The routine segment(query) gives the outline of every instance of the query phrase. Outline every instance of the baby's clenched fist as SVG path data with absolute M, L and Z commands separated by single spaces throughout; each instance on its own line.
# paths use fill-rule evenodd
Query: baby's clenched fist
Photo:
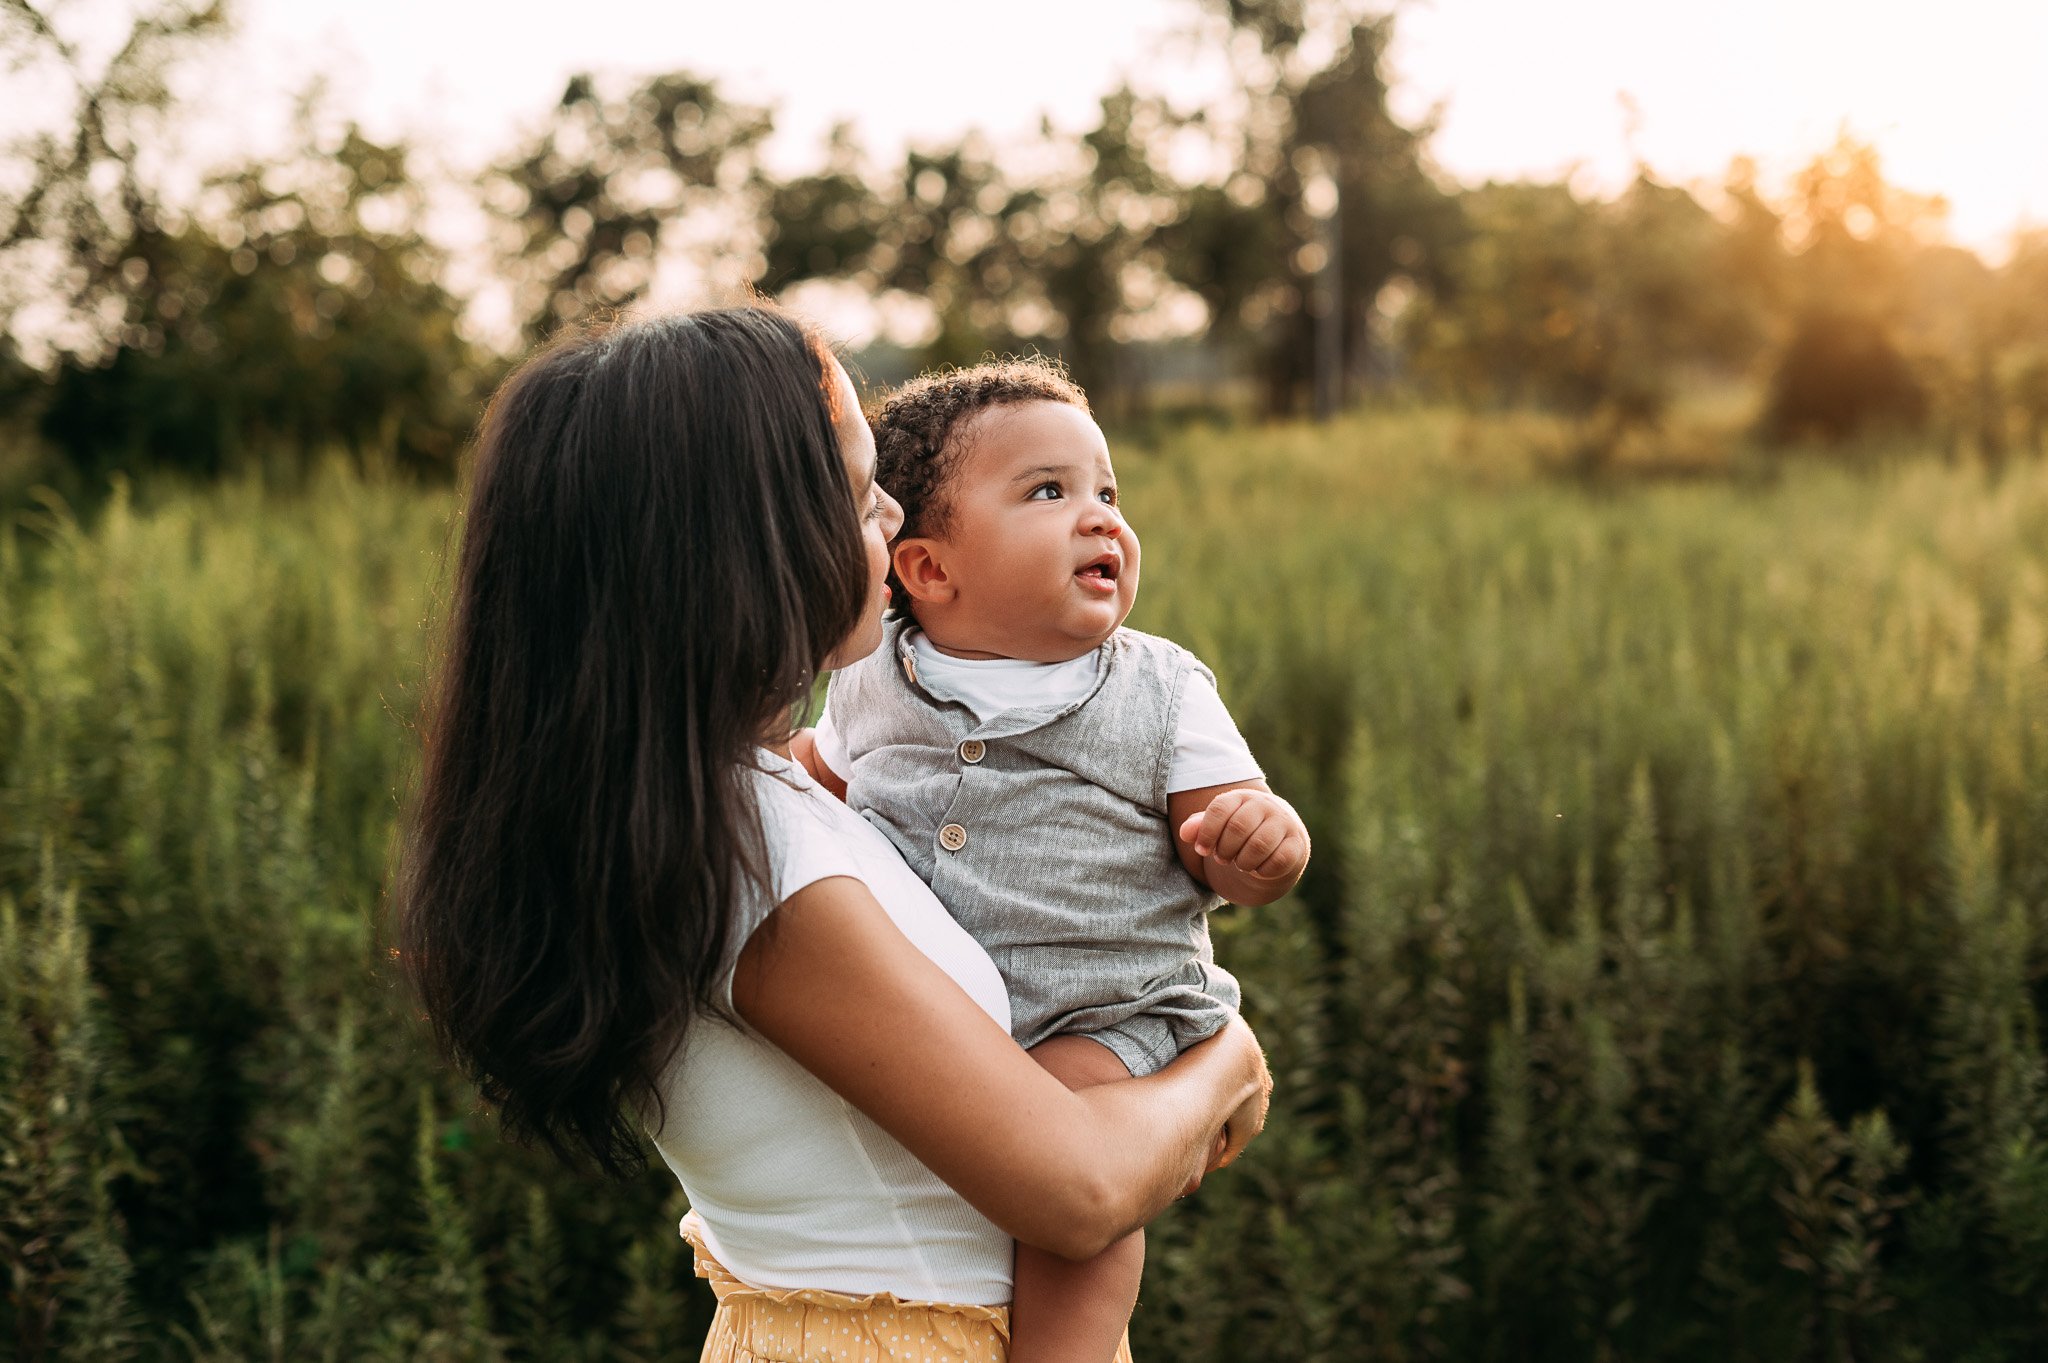
M 1243 900 L 1230 886 L 1213 883 L 1218 871 L 1229 871 L 1249 880 L 1259 902 L 1268 902 L 1294 885 L 1305 868 L 1310 852 L 1310 839 L 1301 818 L 1288 803 L 1269 791 L 1250 788 L 1223 791 L 1202 810 L 1185 818 L 1178 833 L 1210 867 L 1212 888 L 1227 898 Z

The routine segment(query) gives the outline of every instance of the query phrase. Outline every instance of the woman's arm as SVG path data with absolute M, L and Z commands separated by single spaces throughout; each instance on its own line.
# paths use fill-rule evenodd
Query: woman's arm
M 834 876 L 793 894 L 743 948 L 733 979 L 734 1003 L 743 1019 L 893 1136 L 981 1212 L 1018 1240 L 1075 1259 L 1089 1258 L 1148 1220 L 1201 1176 L 1216 1132 L 1229 1123 L 1226 1164 L 1262 1125 L 1270 1079 L 1255 1041 L 1241 1022 L 1190 1050 L 1159 1074 L 1073 1092 L 1041 1068 L 949 977 L 905 938 L 861 881 Z

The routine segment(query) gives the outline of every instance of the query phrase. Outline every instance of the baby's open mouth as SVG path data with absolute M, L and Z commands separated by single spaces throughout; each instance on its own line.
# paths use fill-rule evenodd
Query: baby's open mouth
M 1120 570 L 1119 556 L 1113 554 L 1106 554 L 1092 561 L 1077 571 L 1076 576 L 1102 582 L 1113 583 L 1117 580 Z

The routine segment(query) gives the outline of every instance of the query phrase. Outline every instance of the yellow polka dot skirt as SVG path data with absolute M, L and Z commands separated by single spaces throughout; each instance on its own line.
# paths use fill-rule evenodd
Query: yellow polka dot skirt
M 1010 1313 L 1005 1307 L 900 1300 L 886 1292 L 861 1297 L 816 1289 L 766 1289 L 749 1286 L 733 1276 L 706 1248 L 694 1213 L 683 1221 L 682 1232 L 695 1251 L 697 1275 L 709 1281 L 719 1301 L 701 1357 L 703 1363 L 1007 1363 Z M 1116 1363 L 1131 1363 L 1127 1338 L 1119 1348 Z

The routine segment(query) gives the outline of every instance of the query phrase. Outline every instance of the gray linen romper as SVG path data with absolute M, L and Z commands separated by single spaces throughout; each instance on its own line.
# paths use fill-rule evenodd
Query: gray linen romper
M 980 722 L 965 705 L 934 698 L 917 683 L 907 618 L 890 620 L 879 650 L 833 677 L 829 708 L 850 755 L 847 802 L 884 833 L 960 924 L 989 952 L 1009 988 L 1015 1038 L 1027 1048 L 1055 1034 L 1083 1033 L 1111 1049 L 1135 1076 L 1155 1072 L 1187 1046 L 1219 1030 L 1241 1001 L 1237 982 L 1214 963 L 1206 915 L 1222 901 L 1190 876 L 1177 857 L 1167 815 L 1167 787 L 1183 690 L 1191 671 L 1209 672 L 1190 652 L 1167 640 L 1121 628 L 1102 646 L 1095 689 L 1074 704 L 1010 710 Z

